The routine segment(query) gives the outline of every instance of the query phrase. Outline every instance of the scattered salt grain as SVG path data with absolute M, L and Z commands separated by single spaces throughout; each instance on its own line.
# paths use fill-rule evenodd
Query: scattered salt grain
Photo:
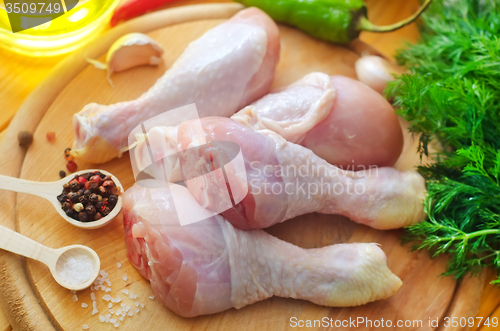
M 96 301 L 93 301 L 93 309 L 96 310 L 97 310 L 97 305 Z
M 142 303 L 139 305 L 143 308 L 146 306 L 144 305 L 146 304 Z
M 109 309 L 109 312 L 110 314 L 114 314 L 114 310 L 113 309 Z
M 108 286 L 111 286 L 111 283 L 109 279 L 105 279 L 107 280 L 105 281 Z
M 104 271 L 106 270 L 100 270 L 99 274 L 104 278 L 108 277 L 109 274 Z
M 122 316 L 118 318 L 120 319 L 118 320 L 123 321 L 124 319 L 124 317 Z
M 74 302 L 78 301 L 78 298 L 76 294 L 73 294 L 72 299 L 73 303 Z
M 153 296 L 149 296 L 149 299 L 153 300 L 155 298 L 154 294 Z
M 117 263 L 117 267 L 120 268 L 122 266 L 121 263 Z
M 92 301 L 95 301 L 96 299 L 96 297 L 94 293 L 91 293 L 90 297 Z
M 134 304 L 137 308 L 139 306 L 139 302 L 135 301 L 137 302 L 134 302 Z
M 121 315 L 122 311 L 119 309 L 115 312 L 115 315 L 118 315 L 116 316 Z
M 118 328 L 120 324 L 117 322 L 113 324 L 115 328 Z
M 121 302 L 121 298 L 118 294 L 116 298 L 117 299 L 115 299 L 117 303 Z
M 92 314 L 93 315 L 97 314 L 98 312 L 98 310 L 97 309 L 93 309 Z
M 84 324 L 84 325 L 81 327 L 85 330 L 89 329 L 89 326 Z
M 129 291 L 126 289 L 125 289 L 121 291 L 123 292 L 121 293 L 125 293 L 123 294 L 127 295 L 129 294 Z
M 127 315 L 129 316 L 133 316 L 133 311 L 131 310 L 129 310 Z
M 140 309 L 136 308 L 135 311 L 136 314 L 140 312 Z
M 110 316 L 110 314 L 106 314 L 105 317 L 105 322 L 109 323 L 110 321 L 111 314 Z
M 130 293 L 129 298 L 133 300 L 134 299 L 138 298 L 138 296 L 132 293 Z
M 118 321 L 115 319 L 110 319 L 110 323 L 114 324 L 115 323 Z
M 111 292 L 112 289 L 110 288 L 106 288 L 105 292 Z
M 129 278 L 125 275 L 121 278 L 125 281 L 129 280 L 127 279 Z
M 112 308 L 113 306 L 112 302 L 111 304 L 110 302 L 108 305 L 108 308 Z
M 87 308 L 88 306 L 88 304 L 84 303 L 82 303 L 81 306 L 83 308 Z
M 108 301 L 110 301 L 112 299 L 110 295 L 108 294 L 107 294 L 103 296 L 103 300 Z
M 126 307 L 126 304 L 125 303 L 121 303 L 121 307 L 124 308 Z
M 102 322 L 104 322 L 105 321 L 104 316 L 100 315 L 99 317 L 99 321 Z

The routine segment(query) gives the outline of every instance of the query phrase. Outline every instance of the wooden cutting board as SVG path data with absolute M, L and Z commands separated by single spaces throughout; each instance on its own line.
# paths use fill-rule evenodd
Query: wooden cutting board
M 395 296 L 385 300 L 353 308 L 324 308 L 302 300 L 274 298 L 237 310 L 233 309 L 219 314 L 188 319 L 179 317 L 150 297 L 153 293 L 148 283 L 127 260 L 121 214 L 107 227 L 95 230 L 84 230 L 76 228 L 62 220 L 48 202 L 29 195 L 0 192 L 0 224 L 10 227 L 43 244 L 55 248 L 72 244 L 85 244 L 96 250 L 101 259 L 101 268 L 108 272 L 111 282 L 111 292 L 96 291 L 99 314 L 92 316 L 90 289 L 76 293 L 79 301 L 73 302 L 73 294 L 57 285 L 44 265 L 31 260 L 25 261 L 5 252 L 0 252 L 0 282 L 5 285 L 0 291 L 0 299 L 9 315 L 14 328 L 37 330 L 47 329 L 80 330 L 85 323 L 92 330 L 116 329 L 110 324 L 100 323 L 98 316 L 108 314 L 108 303 L 102 299 L 104 294 L 121 297 L 122 301 L 113 305 L 115 310 L 123 303 L 135 307 L 134 302 L 139 302 L 140 312 L 119 322 L 122 330 L 192 329 L 197 330 L 262 329 L 279 330 L 290 329 L 293 316 L 299 320 L 321 320 L 325 318 L 341 321 L 362 317 L 373 321 L 390 320 L 395 326 L 398 320 L 414 325 L 400 328 L 406 330 L 435 330 L 428 321 L 447 316 L 469 317 L 475 315 L 480 294 L 481 279 L 474 279 L 458 284 L 451 278 L 440 278 L 447 262 L 444 258 L 430 259 L 427 252 L 409 254 L 408 247 L 400 245 L 401 231 L 376 231 L 338 216 L 314 214 L 306 215 L 268 229 L 271 234 L 305 248 L 348 242 L 378 242 L 387 255 L 389 268 L 402 279 L 404 284 Z M 36 90 L 16 116 L 0 147 L 0 173 L 40 181 L 57 181 L 59 170 L 65 169 L 64 149 L 71 146 L 73 140 L 72 115 L 90 102 L 106 104 L 135 99 L 150 88 L 183 51 L 188 43 L 236 12 L 241 7 L 233 4 L 183 8 L 156 13 L 125 24 L 113 30 L 62 64 L 49 79 Z M 356 77 L 353 67 L 359 55 L 347 48 L 315 40 L 292 28 L 280 26 L 282 51 L 273 87 L 286 85 L 313 71 Z M 85 56 L 95 58 L 103 55 L 113 40 L 130 31 L 145 31 L 166 48 L 160 67 L 142 67 L 113 75 L 114 89 L 110 86 L 104 73 L 85 63 Z M 126 189 L 135 183 L 127 153 L 121 158 L 100 166 L 118 177 Z M 418 161 L 413 140 L 407 134 L 404 153 L 397 165 L 401 168 L 410 168 Z M 26 153 L 14 142 L 19 129 L 34 130 L 34 143 Z M 350 324 L 343 329 L 363 330 L 378 329 Z M 46 132 L 56 132 L 56 141 L 51 143 L 45 138 Z M 139 295 L 132 301 L 122 290 Z M 94 166 L 78 162 L 79 170 Z M 81 308 L 82 303 L 89 304 L 89 308 Z M 325 326 L 316 324 L 313 329 Z

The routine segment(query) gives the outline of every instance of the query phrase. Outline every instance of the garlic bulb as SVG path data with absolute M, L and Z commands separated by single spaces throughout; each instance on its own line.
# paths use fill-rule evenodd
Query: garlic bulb
M 155 66 L 161 64 L 161 56 L 163 53 L 163 49 L 161 45 L 150 37 L 141 33 L 130 33 L 119 38 L 110 48 L 107 54 L 106 63 L 91 59 L 86 60 L 96 68 L 102 70 L 107 70 L 107 76 L 111 85 L 113 85 L 110 77 L 113 72 L 120 72 L 137 66 L 146 65 L 150 65 Z
M 395 79 L 393 74 L 399 75 L 405 72 L 404 69 L 389 61 L 379 56 L 370 55 L 366 56 L 363 56 L 356 61 L 355 65 L 355 69 L 358 79 L 363 83 L 367 85 L 379 93 L 383 93 L 383 91 L 386 87 L 388 82 Z

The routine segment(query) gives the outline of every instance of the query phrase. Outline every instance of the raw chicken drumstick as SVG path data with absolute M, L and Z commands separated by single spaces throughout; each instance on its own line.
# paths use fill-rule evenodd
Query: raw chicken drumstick
M 425 194 L 425 180 L 415 171 L 402 172 L 390 167 L 372 168 L 355 172 L 342 170 L 329 164 L 306 148 L 286 141 L 280 136 L 268 130 L 255 131 L 228 118 L 214 117 L 201 118 L 202 133 L 196 121 L 183 122 L 178 130 L 181 170 L 185 183 L 197 201 L 203 206 L 214 212 L 222 212 L 225 218 L 235 226 L 242 229 L 255 228 L 265 228 L 303 214 L 314 212 L 329 214 L 340 214 L 348 217 L 352 220 L 379 229 L 392 229 L 406 226 L 424 220 L 423 202 Z M 238 172 L 235 165 L 230 162 L 238 152 L 235 148 L 240 148 L 246 173 Z M 200 137 L 204 138 L 205 145 L 198 143 Z M 233 144 L 229 147 L 219 142 L 229 142 Z
M 320 305 L 340 307 L 355 306 L 386 298 L 394 294 L 402 284 L 400 279 L 388 269 L 385 254 L 376 244 L 339 244 L 316 249 L 303 249 L 278 239 L 260 230 L 241 231 L 235 228 L 220 215 L 214 216 L 197 204 L 185 187 L 172 184 L 167 188 L 164 183 L 154 180 L 146 180 L 137 183 L 124 194 L 124 222 L 128 255 L 129 259 L 145 278 L 150 280 L 151 286 L 160 302 L 179 315 L 189 317 L 220 312 L 232 308 L 239 308 L 273 296 L 287 297 L 308 300 Z M 179 226 L 178 215 L 183 213 L 200 214 L 203 221 L 186 226 Z M 172 194 L 182 201 L 174 206 Z
M 221 116 L 229 116 L 246 105 L 266 94 L 270 87 L 274 77 L 275 68 L 279 58 L 280 41 L 278 28 L 268 15 L 256 8 L 250 8 L 240 12 L 226 22 L 210 30 L 198 39 L 192 42 L 174 64 L 155 84 L 152 88 L 136 100 L 107 106 L 92 103 L 86 106 L 78 113 L 74 115 L 73 123 L 75 132 L 75 140 L 72 154 L 76 157 L 92 163 L 103 163 L 121 155 L 128 147 L 128 134 L 140 123 L 166 111 L 196 102 L 200 116 L 216 115 Z
M 341 76 L 331 76 L 316 72 L 307 75 L 292 84 L 267 95 L 233 115 L 231 119 L 255 129 L 268 129 L 281 135 L 285 140 L 305 146 L 330 163 L 346 170 L 356 170 L 368 168 L 372 166 L 393 166 L 402 151 L 403 141 L 402 130 L 392 107 L 383 97 L 360 82 Z M 151 152 L 155 161 L 177 153 L 178 146 L 177 127 L 155 126 L 147 132 L 149 142 L 141 141 L 134 150 L 133 166 L 140 172 L 151 164 L 149 153 Z M 176 182 L 182 180 L 178 163 L 177 161 L 169 181 Z
M 268 129 L 279 134 L 286 140 L 306 147 L 328 162 L 345 170 L 356 170 L 373 166 L 393 166 L 401 153 L 403 146 L 403 134 L 397 117 L 391 105 L 379 94 L 361 82 L 342 76 L 328 76 L 321 73 L 312 73 L 277 93 L 269 94 L 230 117 L 236 121 L 257 129 Z M 325 95 L 329 89 L 334 91 L 329 96 Z M 320 89 L 324 91 L 321 96 Z

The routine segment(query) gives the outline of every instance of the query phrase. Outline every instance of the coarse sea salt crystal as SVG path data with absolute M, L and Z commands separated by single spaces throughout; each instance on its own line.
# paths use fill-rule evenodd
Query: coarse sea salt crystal
M 97 302 L 95 301 L 93 301 L 93 309 L 96 310 L 97 310 Z
M 84 324 L 82 327 L 82 329 L 87 330 L 85 329 L 89 329 L 89 326 Z
M 111 292 L 112 289 L 110 288 L 106 288 L 105 292 Z
M 142 303 L 139 305 L 143 308 L 146 306 L 144 305 L 146 304 Z
M 117 267 L 120 268 L 122 266 L 121 263 L 117 263 Z
M 110 295 L 108 294 L 107 294 L 103 296 L 103 300 L 108 301 L 110 301 L 112 299 Z
M 83 308 L 87 308 L 88 306 L 88 304 L 84 303 L 82 303 L 81 306 Z
M 132 299 L 136 299 L 138 296 L 132 293 L 130 293 L 129 298 Z
M 140 312 L 140 309 L 136 308 L 135 311 L 136 314 Z
M 118 320 L 123 321 L 124 319 L 124 317 L 122 316 L 118 318 L 120 319 Z
M 149 299 L 153 300 L 155 298 L 154 294 L 153 296 L 149 296 Z
M 98 312 L 98 310 L 97 309 L 93 309 L 92 314 L 93 315 L 97 314 Z
M 73 294 L 72 299 L 73 303 L 74 302 L 78 301 L 78 298 L 76 294 Z
M 117 322 L 113 324 L 115 328 L 118 328 L 120 324 Z
M 122 294 L 123 293 L 127 295 L 129 294 L 129 291 L 126 289 L 122 290 Z
M 96 299 L 96 297 L 94 293 L 91 293 L 90 297 L 92 301 L 95 301 Z
M 131 310 L 129 310 L 127 315 L 129 316 L 133 316 L 133 311 Z
M 110 314 L 114 314 L 114 310 L 113 309 L 109 309 L 109 312 Z
M 127 281 L 128 279 L 129 278 L 125 275 L 122 277 L 123 281 Z
M 121 302 L 121 298 L 118 294 L 115 300 L 117 301 L 115 302 Z
M 105 322 L 109 323 L 110 321 L 111 314 L 110 316 L 110 314 L 106 314 L 105 317 Z
M 139 306 L 139 302 L 135 301 L 137 302 L 134 302 L 134 304 L 137 308 Z
M 99 318 L 100 322 L 104 322 L 105 321 L 104 316 L 100 315 Z
M 59 275 L 64 282 L 70 285 L 76 286 L 87 282 L 92 278 L 94 269 L 93 262 L 87 255 L 77 255 L 68 258 L 64 264 L 62 269 L 59 273 Z

